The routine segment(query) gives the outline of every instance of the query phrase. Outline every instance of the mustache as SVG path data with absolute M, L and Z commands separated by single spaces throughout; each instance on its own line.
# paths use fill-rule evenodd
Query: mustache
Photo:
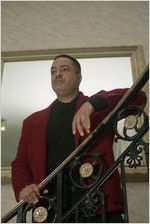
M 59 81 L 64 82 L 64 79 L 60 78 L 54 78 L 56 79 L 52 81 L 55 82 Z

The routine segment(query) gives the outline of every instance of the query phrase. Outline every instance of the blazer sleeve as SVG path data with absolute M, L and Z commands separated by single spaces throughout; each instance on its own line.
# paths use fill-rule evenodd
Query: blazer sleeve
M 12 184 L 15 195 L 17 201 L 19 201 L 19 193 L 23 187 L 24 187 L 27 185 L 32 183 L 32 174 L 28 160 L 28 149 L 31 133 L 31 122 L 28 120 L 24 120 L 22 128 L 22 130 L 17 152 L 16 157 L 12 162 L 12 171 L 11 169 L 12 175 Z
M 107 109 L 112 110 L 110 109 L 114 108 L 121 99 L 125 94 L 127 92 L 128 88 L 123 88 L 125 89 L 116 89 L 109 91 L 107 91 L 103 90 L 97 93 L 90 98 L 94 98 L 96 96 L 100 96 L 98 97 L 106 101 L 107 105 Z M 144 107 L 146 103 L 146 96 L 144 92 L 142 91 L 140 91 L 134 99 L 135 100 L 132 100 L 130 104 L 140 105 Z M 104 109 L 106 109 L 105 107 Z

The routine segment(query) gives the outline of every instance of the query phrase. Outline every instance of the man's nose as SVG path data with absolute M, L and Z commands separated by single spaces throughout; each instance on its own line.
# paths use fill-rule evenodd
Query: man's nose
M 59 69 L 56 73 L 56 77 L 61 77 L 61 71 Z

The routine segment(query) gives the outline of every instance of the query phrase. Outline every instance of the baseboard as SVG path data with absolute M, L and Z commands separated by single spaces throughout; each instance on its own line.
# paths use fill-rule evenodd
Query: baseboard
M 1 184 L 11 184 L 11 167 L 1 167 Z

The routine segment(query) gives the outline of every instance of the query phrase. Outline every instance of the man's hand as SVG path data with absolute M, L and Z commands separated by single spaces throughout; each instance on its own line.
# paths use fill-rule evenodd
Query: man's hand
M 38 201 L 38 197 L 40 196 L 40 192 L 38 186 L 36 184 L 33 184 L 25 186 L 20 192 L 19 195 L 19 200 L 23 200 L 22 199 L 26 202 L 36 204 Z
M 84 103 L 76 113 L 74 116 L 73 123 L 72 121 L 72 126 L 73 134 L 76 134 L 77 129 L 82 137 L 84 135 L 84 131 L 87 131 L 85 132 L 90 133 L 90 128 L 91 124 L 90 119 L 91 114 L 94 112 L 94 108 L 91 103 L 87 101 L 87 102 Z

